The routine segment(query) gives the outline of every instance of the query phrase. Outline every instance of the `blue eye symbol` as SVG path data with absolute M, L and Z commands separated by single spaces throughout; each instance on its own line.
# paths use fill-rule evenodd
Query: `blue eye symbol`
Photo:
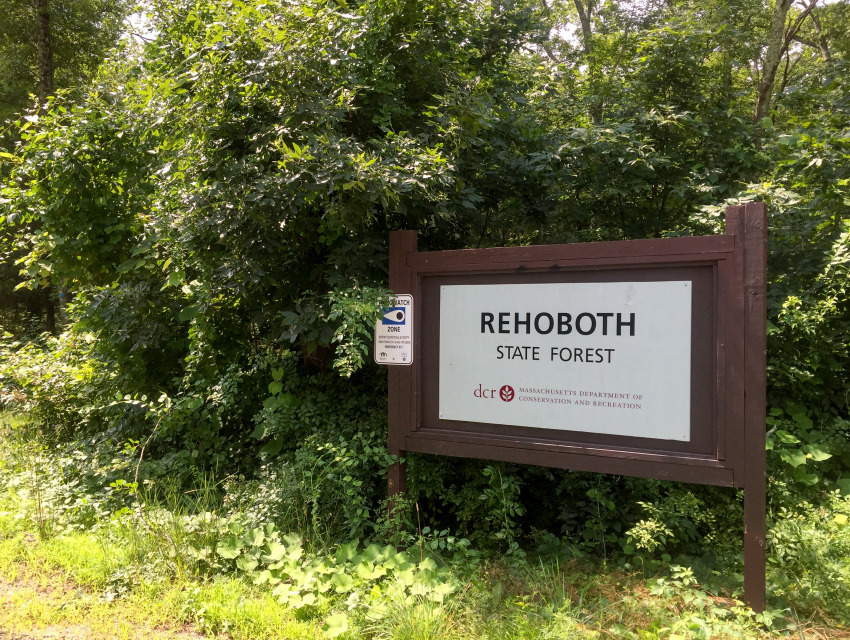
M 385 310 L 382 322 L 383 325 L 404 325 L 406 318 L 406 309 L 403 307 L 394 307 Z

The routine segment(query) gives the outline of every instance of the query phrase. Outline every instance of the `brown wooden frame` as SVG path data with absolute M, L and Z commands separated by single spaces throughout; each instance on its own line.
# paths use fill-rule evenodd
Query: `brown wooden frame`
M 390 240 L 390 288 L 398 294 L 411 294 L 415 299 L 413 365 L 389 367 L 388 452 L 402 458 L 407 451 L 494 460 L 586 471 L 744 488 L 745 596 L 753 610 L 765 609 L 765 469 L 766 257 L 767 213 L 764 203 L 726 208 L 726 235 L 576 244 L 432 252 L 417 252 L 416 231 L 392 232 Z M 440 420 L 437 411 L 439 284 L 638 281 L 690 280 L 694 283 L 693 312 L 691 441 L 687 443 Z M 389 468 L 388 491 L 390 497 L 406 489 L 403 462 Z

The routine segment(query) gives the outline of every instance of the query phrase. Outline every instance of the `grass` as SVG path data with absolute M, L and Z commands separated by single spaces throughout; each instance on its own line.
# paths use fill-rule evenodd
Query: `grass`
M 192 637 L 198 634 L 243 639 L 285 638 L 292 639 L 325 638 L 321 613 L 296 611 L 281 604 L 267 589 L 258 588 L 236 575 L 197 580 L 143 580 L 120 592 L 113 577 L 120 575 L 127 552 L 115 543 L 105 543 L 100 535 L 73 532 L 42 541 L 32 532 L 20 531 L 0 541 L 0 585 L 3 593 L 0 626 L 6 632 L 31 634 L 67 627 L 83 638 Z M 575 562 L 566 566 L 543 564 L 523 570 L 494 563 L 474 572 L 457 596 L 442 604 L 419 597 L 390 599 L 387 613 L 378 620 L 352 619 L 344 638 L 428 639 L 481 638 L 503 639 L 637 637 L 667 637 L 663 634 L 645 635 L 652 630 L 667 629 L 688 608 L 670 599 L 652 596 L 641 579 L 617 572 L 594 574 Z
M 282 604 L 266 589 L 255 587 L 239 577 L 222 576 L 209 580 L 172 580 L 144 581 L 117 595 L 110 589 L 109 576 L 120 564 L 121 550 L 103 544 L 92 534 L 67 534 L 45 541 L 24 532 L 0 542 L 0 631 L 33 635 L 68 628 L 81 638 L 183 638 L 222 636 L 237 640 L 284 638 L 295 640 L 325 637 L 322 617 L 295 611 Z M 617 572 L 594 573 L 578 563 L 562 567 L 545 565 L 526 571 L 494 564 L 480 570 L 453 600 L 442 604 L 419 598 L 391 602 L 386 616 L 377 621 L 356 620 L 341 637 L 403 640 L 471 638 L 530 640 L 552 638 L 781 637 L 789 632 L 761 632 L 757 625 L 731 617 L 723 628 L 718 612 L 731 603 L 707 599 L 704 603 L 689 601 L 686 591 L 679 595 L 653 595 L 644 579 Z M 850 638 L 850 632 L 798 625 L 796 638 Z
M 303 639 L 323 637 L 319 624 L 314 621 L 298 621 L 292 613 L 268 595 L 254 592 L 241 581 L 225 579 L 209 584 L 190 585 L 186 584 L 144 585 L 120 599 L 110 600 L 93 591 L 79 587 L 59 573 L 48 579 L 7 581 L 0 580 L 1 607 L 0 612 L 0 629 L 9 632 L 31 634 L 59 628 L 73 629 L 76 635 L 87 638 L 192 638 L 225 633 L 231 638 L 246 639 L 282 638 Z
M 237 640 L 340 638 L 344 640 L 448 640 L 476 638 L 498 640 L 708 638 L 761 638 L 850 639 L 850 630 L 829 622 L 827 614 L 800 620 L 792 607 L 760 618 L 734 600 L 713 596 L 700 589 L 688 568 L 657 579 L 585 559 L 492 560 L 450 564 L 439 571 L 421 574 L 410 586 L 377 580 L 358 590 L 334 589 L 330 582 L 312 605 L 295 608 L 283 603 L 271 583 L 254 584 L 258 572 L 221 564 L 204 568 L 192 551 L 215 549 L 215 531 L 175 510 L 139 513 L 134 510 L 111 513 L 104 508 L 92 526 L 65 527 L 54 514 L 45 490 L 39 512 L 33 494 L 54 481 L 49 471 L 23 459 L 34 448 L 7 440 L 0 452 L 0 634 L 93 639 L 222 637 Z M 457 583 L 448 597 L 434 598 L 435 588 L 446 580 Z M 354 566 L 339 564 L 330 575 L 332 581 L 341 572 L 356 575 Z M 38 483 L 32 482 L 32 473 L 46 474 Z M 43 526 L 48 515 L 53 525 Z M 361 604 L 372 598 L 371 608 Z

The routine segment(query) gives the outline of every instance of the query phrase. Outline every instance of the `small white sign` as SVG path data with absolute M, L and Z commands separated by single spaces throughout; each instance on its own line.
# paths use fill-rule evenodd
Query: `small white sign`
M 411 365 L 413 361 L 413 299 L 411 295 L 397 295 L 391 299 L 389 308 L 384 309 L 381 317 L 375 326 L 374 357 L 376 364 L 395 365 Z
M 690 440 L 691 334 L 692 283 L 688 281 L 573 283 L 483 285 L 443 285 L 440 292 L 439 413 L 441 419 L 566 430 L 603 434 L 683 441 Z

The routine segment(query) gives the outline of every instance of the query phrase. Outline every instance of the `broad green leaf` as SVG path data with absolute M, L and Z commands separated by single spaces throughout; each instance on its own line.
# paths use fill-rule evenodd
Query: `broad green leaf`
M 355 586 L 355 581 L 351 576 L 345 573 L 340 573 L 332 575 L 331 582 L 334 586 L 336 593 L 346 593 L 351 591 Z
M 344 613 L 336 613 L 327 617 L 323 626 L 322 629 L 326 636 L 330 638 L 334 638 L 344 633 L 348 630 L 348 616 Z
M 291 532 L 286 534 L 282 537 L 282 541 L 284 542 L 287 547 L 297 546 L 301 547 L 301 536 L 297 533 Z
M 239 555 L 244 547 L 242 540 L 234 535 L 229 535 L 219 541 L 215 552 L 221 557 L 227 559 L 234 559 Z
M 804 468 L 798 468 L 794 470 L 794 477 L 795 481 L 799 482 L 806 485 L 812 486 L 819 483 L 820 478 L 817 474 L 805 472 Z
M 305 593 L 307 594 L 302 594 L 301 598 L 302 602 L 302 605 L 307 606 L 314 605 L 317 600 L 317 596 L 313 593 Z
M 250 572 L 256 569 L 258 565 L 258 561 L 245 555 L 238 557 L 236 561 L 236 566 L 241 570 L 246 572 Z
M 359 540 L 356 540 L 339 546 L 335 555 L 337 562 L 342 564 L 349 561 L 357 555 L 357 549 L 359 545 Z
M 807 457 L 812 459 L 814 461 L 818 462 L 826 460 L 832 457 L 832 454 L 825 451 L 815 446 L 807 446 L 806 449 L 807 453 Z
M 393 576 L 398 583 L 405 585 L 412 585 L 415 581 L 415 574 L 414 565 L 410 564 L 409 567 L 397 569 L 394 572 Z
M 358 564 L 356 568 L 356 572 L 358 576 L 365 580 L 373 580 L 381 577 L 386 574 L 386 569 L 380 564 L 376 565 L 372 563 L 364 561 Z
M 244 538 L 246 544 L 252 547 L 257 547 L 262 546 L 265 540 L 265 535 L 264 531 L 260 528 L 254 528 L 247 533 Z
M 776 439 L 784 443 L 789 444 L 796 444 L 800 443 L 800 439 L 788 432 L 783 430 L 778 430 L 775 434 Z
M 285 437 L 282 435 L 272 440 L 262 447 L 261 452 L 271 456 L 276 456 L 281 450 L 285 441 Z
M 781 459 L 795 468 L 806 463 L 806 456 L 801 450 L 781 450 L 780 455 Z
M 184 308 L 180 310 L 178 317 L 181 322 L 191 321 L 196 317 L 200 310 L 200 305 L 191 305 Z
M 812 428 L 813 424 L 812 420 L 802 411 L 795 413 L 791 415 L 794 420 L 802 429 L 807 430 Z
M 283 558 L 286 552 L 286 546 L 276 542 L 271 542 L 266 545 L 267 553 L 263 556 L 263 560 L 270 563 L 278 562 Z
M 283 383 L 275 381 L 268 385 L 268 389 L 271 394 L 276 395 L 281 392 L 283 388 Z

